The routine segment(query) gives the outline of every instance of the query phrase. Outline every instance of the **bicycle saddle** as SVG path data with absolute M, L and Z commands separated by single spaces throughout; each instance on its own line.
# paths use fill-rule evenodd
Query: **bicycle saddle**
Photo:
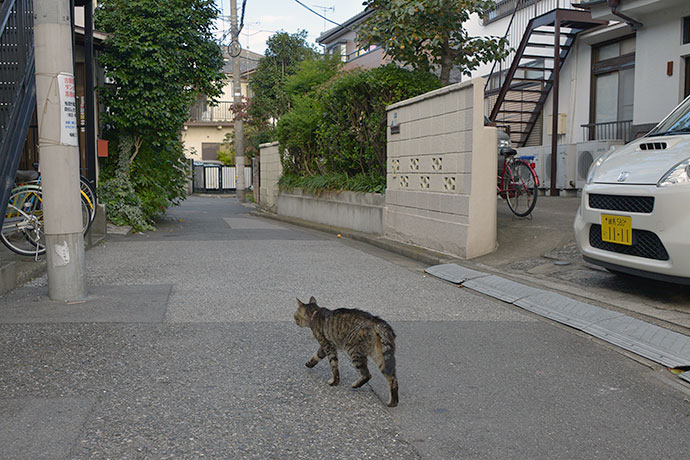
M 38 179 L 39 175 L 38 171 L 32 170 L 18 170 L 16 174 L 15 180 L 19 182 L 25 181 L 29 181 Z

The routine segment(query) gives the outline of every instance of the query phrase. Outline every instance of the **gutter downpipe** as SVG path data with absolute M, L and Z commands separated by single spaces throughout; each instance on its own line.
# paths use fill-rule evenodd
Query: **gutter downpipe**
M 618 7 L 620 6 L 621 0 L 607 0 L 607 4 L 611 9 L 612 14 L 622 19 L 630 26 L 633 31 L 636 31 L 642 27 L 644 27 L 642 23 L 623 14 L 618 11 Z

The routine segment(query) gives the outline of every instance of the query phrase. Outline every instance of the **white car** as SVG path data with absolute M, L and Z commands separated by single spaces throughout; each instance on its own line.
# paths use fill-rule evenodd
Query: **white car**
M 594 162 L 590 169 L 574 224 L 576 242 L 586 261 L 602 266 L 615 273 L 624 273 L 690 285 L 690 97 L 688 97 L 647 135 L 615 150 L 611 150 Z

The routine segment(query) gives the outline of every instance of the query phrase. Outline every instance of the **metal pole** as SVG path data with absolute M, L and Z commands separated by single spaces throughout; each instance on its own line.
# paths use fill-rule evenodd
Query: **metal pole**
M 557 181 L 557 152 L 558 130 L 559 90 L 560 51 L 560 18 L 558 12 L 556 12 L 554 24 L 555 28 L 554 48 L 553 91 L 552 89 L 553 99 L 553 110 L 551 148 L 552 153 L 551 160 L 551 179 L 550 196 L 558 196 Z
M 232 54 L 233 62 L 233 101 L 236 106 L 242 103 L 241 86 L 240 52 L 239 37 L 239 30 L 236 0 L 231 0 L 231 20 L 233 47 L 237 52 Z M 234 131 L 235 137 L 234 141 L 235 149 L 236 175 L 237 173 L 236 190 L 237 197 L 240 202 L 245 202 L 244 156 L 243 120 L 238 116 L 234 121 Z
M 93 0 L 86 0 L 84 4 L 85 36 L 85 89 L 86 141 L 86 157 L 87 177 L 94 187 L 96 186 L 96 164 L 95 115 L 94 78 L 93 28 Z
M 69 0 L 36 0 L 34 4 L 35 20 L 34 24 L 38 126 L 43 195 L 44 225 L 47 250 L 47 267 L 49 295 L 53 300 L 69 301 L 83 299 L 86 295 L 85 259 L 79 181 L 79 157 L 74 77 L 72 73 L 73 65 Z

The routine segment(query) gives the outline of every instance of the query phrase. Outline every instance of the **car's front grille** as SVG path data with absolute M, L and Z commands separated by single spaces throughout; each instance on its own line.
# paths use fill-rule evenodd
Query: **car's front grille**
M 652 213 L 654 206 L 654 197 L 638 196 L 604 195 L 605 194 L 589 194 L 589 205 L 591 208 L 607 210 L 642 213 Z
M 590 245 L 595 248 L 627 255 L 629 255 L 658 260 L 668 260 L 669 256 L 661 241 L 655 233 L 644 230 L 632 229 L 632 240 L 633 244 L 630 246 L 602 241 L 601 225 L 593 224 L 590 228 L 589 237 Z

